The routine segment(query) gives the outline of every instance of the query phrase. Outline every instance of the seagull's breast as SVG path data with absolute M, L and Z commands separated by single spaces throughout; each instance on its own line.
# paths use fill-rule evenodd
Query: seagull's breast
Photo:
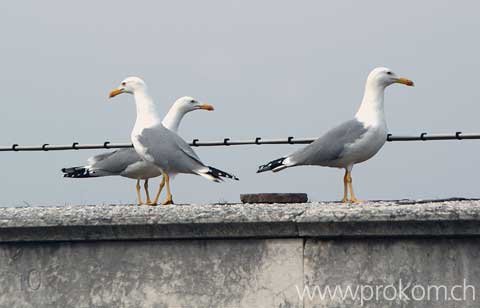
M 375 155 L 382 147 L 385 144 L 387 136 L 387 130 L 386 125 L 377 125 L 368 127 L 366 133 L 352 143 L 347 145 L 344 150 L 341 160 L 347 164 L 353 164 L 360 163 L 369 159 Z
M 153 164 L 154 163 L 154 159 L 147 151 L 147 145 L 146 145 L 142 142 L 141 141 L 141 132 L 142 131 L 138 132 L 134 129 L 132 132 L 131 136 L 131 140 L 135 150 L 142 159 L 148 162 Z

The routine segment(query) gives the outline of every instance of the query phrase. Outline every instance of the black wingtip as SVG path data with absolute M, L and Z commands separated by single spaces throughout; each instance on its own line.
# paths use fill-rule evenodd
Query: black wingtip
M 273 171 L 277 168 L 283 166 L 283 163 L 286 158 L 287 157 L 284 157 L 277 159 L 270 162 L 264 165 L 259 166 L 257 173 L 260 173 L 268 171 Z
M 213 167 L 209 166 L 209 171 L 206 173 L 212 176 L 217 182 L 219 182 L 223 181 L 223 178 L 228 178 L 234 180 L 239 180 L 239 178 L 234 175 L 231 174 L 221 170 L 217 169 Z
M 60 170 L 64 173 L 63 177 L 76 178 L 84 178 L 91 177 L 90 172 L 87 168 L 83 167 L 71 167 L 69 168 L 63 168 Z

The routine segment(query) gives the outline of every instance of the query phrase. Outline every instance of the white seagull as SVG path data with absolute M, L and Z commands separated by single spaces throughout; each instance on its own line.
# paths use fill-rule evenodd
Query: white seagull
M 153 164 L 142 159 L 133 148 L 121 149 L 110 152 L 99 154 L 88 159 L 88 165 L 79 167 L 63 168 L 64 177 L 77 178 L 85 178 L 109 176 L 121 176 L 137 180 L 136 189 L 138 206 L 143 204 L 140 192 L 140 180 L 144 180 L 144 187 L 146 195 L 146 204 L 150 205 L 154 205 L 150 198 L 148 187 L 148 180 L 161 175 L 161 171 Z M 190 97 L 181 97 L 172 106 L 162 122 L 165 127 L 177 133 L 180 124 L 184 116 L 188 113 L 195 110 L 214 110 L 213 106 L 206 104 L 201 104 Z M 165 177 L 163 177 L 161 182 L 165 182 Z
M 288 156 L 277 159 L 259 167 L 257 173 L 268 171 L 277 172 L 286 168 L 304 165 L 314 165 L 341 168 L 345 169 L 344 182 L 344 194 L 342 202 L 359 202 L 353 192 L 351 172 L 354 165 L 368 160 L 378 152 L 386 142 L 388 130 L 384 110 L 384 89 L 392 84 L 398 83 L 410 86 L 415 85 L 411 80 L 399 77 L 388 68 L 380 67 L 371 71 L 367 78 L 363 100 L 354 118 L 337 126 L 329 131 L 312 143 Z M 348 196 L 348 188 L 350 192 L 350 200 Z
M 135 149 L 142 159 L 156 166 L 164 174 L 165 181 L 160 184 L 159 191 L 153 203 L 157 203 L 160 192 L 166 183 L 167 197 L 163 204 L 173 204 L 173 200 L 170 188 L 170 177 L 178 173 L 195 174 L 216 182 L 222 181 L 222 177 L 238 180 L 235 176 L 209 166 L 204 165 L 190 146 L 175 132 L 165 127 L 165 123 L 162 123 L 157 106 L 148 94 L 146 85 L 144 81 L 137 77 L 127 77 L 118 88 L 110 92 L 110 97 L 114 97 L 123 93 L 133 94 L 136 105 L 137 115 L 135 125 L 131 134 L 131 139 Z M 196 100 L 192 99 L 190 104 L 197 104 Z

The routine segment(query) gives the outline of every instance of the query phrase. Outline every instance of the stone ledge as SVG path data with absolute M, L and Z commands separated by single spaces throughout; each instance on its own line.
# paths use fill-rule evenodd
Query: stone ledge
M 351 237 L 465 237 L 480 235 L 480 200 L 452 199 L 421 201 L 417 200 L 373 201 L 355 205 L 332 202 L 319 202 L 295 204 L 255 204 L 187 205 L 161 206 L 154 207 L 125 205 L 23 207 L 0 208 L 0 242 L 33 241 L 107 240 L 164 239 L 258 238 L 290 238 L 313 237 L 318 238 Z

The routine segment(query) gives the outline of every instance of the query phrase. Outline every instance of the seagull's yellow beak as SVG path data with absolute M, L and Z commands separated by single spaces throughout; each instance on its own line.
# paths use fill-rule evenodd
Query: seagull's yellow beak
M 112 98 L 120 94 L 124 93 L 124 89 L 122 88 L 118 88 L 113 90 L 109 93 L 109 98 Z
M 215 110 L 214 109 L 214 107 L 212 105 L 206 104 L 202 104 L 201 106 L 200 104 L 198 108 L 201 109 L 211 111 Z
M 396 80 L 396 84 L 397 83 L 403 84 L 409 86 L 414 86 L 414 82 L 413 81 L 406 78 L 401 77 Z

